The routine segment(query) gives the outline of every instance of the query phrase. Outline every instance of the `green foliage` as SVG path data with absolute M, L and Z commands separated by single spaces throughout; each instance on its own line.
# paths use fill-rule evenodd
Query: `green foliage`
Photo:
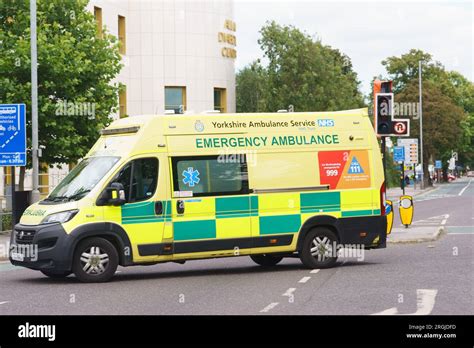
M 287 109 L 291 104 L 295 111 L 317 111 L 349 109 L 363 106 L 363 98 L 358 89 L 357 75 L 353 70 L 350 59 L 339 51 L 321 43 L 293 26 L 282 26 L 270 21 L 261 30 L 260 46 L 269 64 L 265 67 L 261 66 L 259 62 L 254 62 L 240 71 L 237 75 L 237 110 L 249 112 L 262 111 L 274 112 L 280 109 Z
M 238 112 L 253 112 L 266 111 L 266 100 L 268 99 L 268 95 L 266 87 L 267 82 L 266 79 L 266 72 L 257 60 L 240 70 L 236 77 L 237 92 L 236 101 Z
M 11 212 L 9 212 L 5 210 L 1 211 L 0 210 L 1 214 L 0 213 L 1 218 L 0 222 L 1 226 L 0 231 L 4 231 L 11 230 L 12 228 L 12 217 Z
M 109 84 L 121 69 L 120 57 L 116 38 L 105 32 L 101 38 L 97 37 L 96 23 L 92 14 L 86 10 L 87 0 L 66 1 L 62 0 L 37 0 L 37 9 L 38 85 L 39 144 L 44 146 L 42 161 L 49 164 L 74 162 L 84 156 L 98 137 L 98 131 L 110 122 L 109 114 L 116 110 L 118 86 Z M 31 134 L 30 29 L 28 1 L 2 0 L 0 4 L 0 103 L 27 103 L 27 112 L 28 134 Z M 83 115 L 58 115 L 58 104 L 63 101 L 71 102 L 77 105 L 90 102 L 95 108 L 95 118 Z M 31 146 L 29 135 L 27 147 Z
M 396 168 L 398 166 L 394 163 L 392 154 L 391 152 L 387 150 L 386 157 L 387 155 L 386 164 L 386 170 L 385 168 L 386 179 L 385 177 L 387 188 L 391 188 L 400 187 L 400 170 Z

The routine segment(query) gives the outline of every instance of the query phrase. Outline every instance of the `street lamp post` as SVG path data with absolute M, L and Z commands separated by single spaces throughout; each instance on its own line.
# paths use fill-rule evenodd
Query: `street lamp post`
M 422 168 L 421 175 L 421 185 L 420 187 L 422 191 L 424 188 L 424 176 L 423 155 L 423 132 L 422 111 L 422 63 L 420 59 L 419 64 L 419 121 L 420 119 L 419 124 L 420 131 L 419 129 L 420 145 L 420 156 L 421 170 Z
M 40 200 L 39 184 L 39 169 L 38 146 L 38 107 L 37 64 L 37 39 L 36 0 L 30 0 L 30 29 L 31 51 L 31 90 L 32 112 L 32 179 L 33 187 L 30 204 Z

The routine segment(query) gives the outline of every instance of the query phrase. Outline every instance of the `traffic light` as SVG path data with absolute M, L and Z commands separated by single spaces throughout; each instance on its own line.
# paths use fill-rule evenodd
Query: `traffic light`
M 389 135 L 392 130 L 392 125 L 393 103 L 393 93 L 380 93 L 376 95 L 375 117 L 376 119 L 377 134 L 382 135 Z
M 385 81 L 375 80 L 373 85 L 374 103 L 374 109 L 375 125 L 376 133 L 380 135 L 389 135 L 392 131 L 393 102 L 392 85 L 392 81 Z
M 375 80 L 373 85 L 374 105 L 374 125 L 377 135 L 386 136 L 409 136 L 409 128 L 410 122 L 406 119 L 394 119 L 394 96 L 392 92 L 392 81 L 385 81 Z

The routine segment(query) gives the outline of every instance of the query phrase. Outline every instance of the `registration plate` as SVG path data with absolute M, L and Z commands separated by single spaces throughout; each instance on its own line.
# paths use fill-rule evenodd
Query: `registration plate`
M 15 261 L 24 261 L 24 254 L 20 253 L 13 252 L 12 254 L 11 252 L 11 259 Z

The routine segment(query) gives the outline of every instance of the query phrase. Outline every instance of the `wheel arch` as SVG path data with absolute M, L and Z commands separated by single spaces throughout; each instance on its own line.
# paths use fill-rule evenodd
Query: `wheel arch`
M 117 251 L 119 258 L 119 265 L 126 266 L 133 263 L 133 250 L 128 236 L 124 229 L 120 225 L 113 223 L 92 223 L 90 224 L 82 225 L 73 230 L 70 234 L 71 242 L 68 250 L 70 257 L 70 267 L 72 267 L 72 261 L 77 245 L 84 240 L 93 237 L 98 237 L 106 239 L 113 244 Z M 126 252 L 128 249 L 128 256 Z
M 297 251 L 300 251 L 302 247 L 304 239 L 308 232 L 314 229 L 319 227 L 323 227 L 327 228 L 333 232 L 334 232 L 339 242 L 341 239 L 340 231 L 341 227 L 338 218 L 328 215 L 318 215 L 310 218 L 302 225 L 298 234 Z

